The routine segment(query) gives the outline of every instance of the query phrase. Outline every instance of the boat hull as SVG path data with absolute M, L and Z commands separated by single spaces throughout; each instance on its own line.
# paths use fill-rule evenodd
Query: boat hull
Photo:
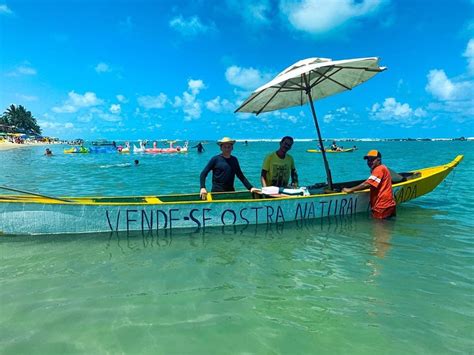
M 202 228 L 220 226 L 281 223 L 302 220 L 338 216 L 350 216 L 357 213 L 366 213 L 370 210 L 368 189 L 353 194 L 337 193 L 325 193 L 321 189 L 320 193 L 308 196 L 271 196 L 253 195 L 247 191 L 231 193 L 208 194 L 208 201 L 201 201 L 198 194 L 162 196 L 66 198 L 70 203 L 50 198 L 4 195 L 0 197 L 0 233 L 16 235 L 32 234 L 99 233 L 99 232 L 140 231 L 144 232 L 188 228 Z M 442 182 L 454 167 L 463 159 L 459 156 L 449 164 L 416 171 L 412 179 L 393 185 L 394 196 L 398 204 L 414 199 L 431 191 Z M 346 184 L 335 184 L 342 186 Z

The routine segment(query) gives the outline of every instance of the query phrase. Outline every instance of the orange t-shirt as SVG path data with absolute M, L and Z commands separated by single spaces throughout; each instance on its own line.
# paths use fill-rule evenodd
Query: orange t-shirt
M 385 165 L 379 165 L 372 170 L 371 175 L 365 182 L 371 185 L 370 190 L 370 201 L 372 210 L 377 212 L 381 212 L 386 209 L 397 205 L 393 197 L 391 178 L 390 172 Z

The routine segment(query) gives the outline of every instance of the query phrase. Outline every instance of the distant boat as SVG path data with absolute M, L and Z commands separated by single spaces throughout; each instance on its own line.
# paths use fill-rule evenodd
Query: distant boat
M 329 149 L 325 149 L 325 152 L 328 153 L 345 153 L 352 152 L 356 149 L 354 148 L 349 148 L 345 149 L 335 150 Z M 321 153 L 321 150 L 313 149 L 308 149 L 307 152 L 310 153 Z

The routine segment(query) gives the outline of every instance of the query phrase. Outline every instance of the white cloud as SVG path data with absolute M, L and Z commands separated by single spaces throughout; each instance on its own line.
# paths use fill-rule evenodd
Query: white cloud
M 277 111 L 273 111 L 273 112 L 266 113 L 268 114 L 278 118 L 279 119 L 290 121 L 291 123 L 296 124 L 298 121 L 298 117 L 294 116 L 296 115 L 291 115 L 286 112 Z
M 335 120 L 337 120 L 337 122 L 354 123 L 354 118 L 359 116 L 357 114 L 351 113 L 349 108 L 345 107 L 340 107 L 335 110 L 328 113 L 323 117 L 323 121 L 326 123 L 330 123 Z
M 165 93 L 161 93 L 157 96 L 151 96 L 149 95 L 138 97 L 137 102 L 138 100 L 138 104 L 146 109 L 159 109 L 164 108 L 168 100 L 167 95 L 163 94 Z
M 447 114 L 454 121 L 460 122 L 469 121 L 474 119 L 474 87 L 474 80 L 469 79 L 469 75 L 474 74 L 474 39 L 470 39 L 463 54 L 467 59 L 467 70 L 468 74 L 464 74 L 457 78 L 448 78 L 444 70 L 440 69 L 434 69 L 429 72 L 427 76 L 428 82 L 425 88 L 427 92 L 431 93 L 437 101 L 431 103 L 427 106 L 438 115 Z
M 36 69 L 32 68 L 33 67 L 23 66 L 19 66 L 17 69 L 17 70 L 19 74 L 28 75 L 36 75 L 37 73 Z
M 183 108 L 183 112 L 185 113 L 185 120 L 188 121 L 200 118 L 201 114 L 201 107 L 200 102 L 198 99 L 197 101 L 195 96 L 184 91 L 183 96 L 182 104 Z
M 119 115 L 107 113 L 105 112 L 101 112 L 97 114 L 99 118 L 100 118 L 105 121 L 112 122 L 118 122 L 122 120 L 122 119 Z
M 205 104 L 207 109 L 210 111 L 218 113 L 227 112 L 232 112 L 235 110 L 236 106 L 226 99 L 221 99 L 219 95 L 217 97 L 213 99 L 206 102 Z
M 6 75 L 9 76 L 31 75 L 35 75 L 37 74 L 37 70 L 30 65 L 26 60 L 23 64 L 19 65 L 12 71 L 7 73 Z
M 74 124 L 70 122 L 63 123 L 59 122 L 44 120 L 38 120 L 38 125 L 44 130 L 49 130 L 55 132 L 63 132 L 67 130 L 74 129 Z M 49 117 L 46 115 L 44 116 L 51 119 L 53 117 Z
M 5 4 L 0 4 L 0 14 L 5 14 L 9 15 L 13 14 L 12 10 Z
M 126 32 L 128 33 L 132 31 L 134 26 L 132 19 L 130 16 L 127 16 L 126 19 L 119 22 L 119 27 L 122 32 Z
M 363 0 L 361 1 L 349 0 L 283 0 L 280 3 L 280 10 L 288 19 L 292 26 L 298 30 L 314 34 L 330 31 L 358 18 L 369 16 L 377 12 L 381 7 L 385 0 Z
M 430 93 L 436 98 L 442 101 L 457 100 L 469 99 L 471 97 L 474 90 L 473 82 L 469 81 L 461 81 L 455 82 L 449 79 L 446 74 L 443 70 L 433 69 L 435 70 L 431 70 L 427 76 L 428 82 L 426 86 L 426 90 Z
M 188 82 L 188 87 L 191 92 L 193 95 L 197 95 L 200 91 L 201 90 L 205 88 L 205 86 L 202 80 L 196 80 L 190 79 Z
M 121 110 L 121 108 L 120 104 L 112 104 L 109 109 L 111 113 L 116 114 L 120 114 Z
M 21 100 L 30 102 L 34 101 L 38 101 L 38 97 L 36 96 L 20 94 L 15 95 Z
M 208 26 L 202 23 L 198 16 L 193 16 L 188 19 L 186 19 L 181 15 L 170 20 L 169 25 L 173 29 L 174 29 L 180 33 L 184 36 L 194 36 L 214 30 L 214 25 Z
M 246 23 L 252 26 L 257 26 L 266 25 L 270 24 L 271 16 L 271 5 L 269 0 L 227 0 L 226 2 L 232 13 L 241 15 Z
M 421 119 L 427 116 L 427 112 L 422 108 L 417 108 L 415 109 L 411 108 L 409 104 L 397 102 L 395 98 L 386 98 L 382 104 L 376 103 L 373 105 L 370 111 L 370 118 L 390 125 L 399 125 L 403 127 L 410 127 L 422 121 Z
M 256 89 L 268 81 L 273 77 L 273 74 L 267 73 L 263 73 L 258 70 L 251 67 L 249 68 L 243 68 L 236 66 L 232 66 L 227 69 L 225 75 L 227 81 L 231 84 L 247 90 L 254 90 Z
M 111 70 L 111 69 L 107 63 L 101 62 L 97 64 L 95 68 L 94 68 L 96 72 L 100 74 L 100 73 L 104 73 L 112 71 Z
M 73 91 L 68 93 L 69 98 L 65 101 L 63 105 L 58 107 L 53 107 L 52 110 L 57 113 L 70 113 L 77 112 L 80 108 L 91 107 L 99 105 L 103 103 L 102 99 L 97 98 L 96 94 L 92 92 L 87 92 L 83 95 L 78 94 Z
M 190 79 L 188 82 L 188 91 L 184 92 L 183 93 L 182 97 L 175 96 L 173 106 L 182 109 L 185 115 L 185 121 L 189 121 L 200 118 L 202 110 L 201 107 L 201 101 L 197 99 L 197 96 L 200 91 L 206 87 L 202 80 L 196 80 Z
M 468 69 L 470 74 L 474 74 L 474 39 L 470 39 L 467 46 L 465 51 L 463 54 L 463 56 L 467 58 L 468 64 Z
M 98 117 L 103 120 L 105 121 L 112 122 L 120 122 L 123 118 L 119 115 L 106 112 L 99 108 L 93 107 L 89 110 L 89 114 L 93 117 Z
M 117 95 L 116 96 L 117 100 L 122 103 L 127 103 L 128 101 L 128 100 L 124 95 L 120 94 L 119 94 Z
M 83 114 L 78 116 L 77 121 L 80 122 L 87 123 L 92 121 L 93 117 L 92 113 L 90 112 Z

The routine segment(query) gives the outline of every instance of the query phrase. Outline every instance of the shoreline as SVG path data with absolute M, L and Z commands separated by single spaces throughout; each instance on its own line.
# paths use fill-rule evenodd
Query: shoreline
M 53 145 L 55 144 L 43 143 L 26 143 L 20 144 L 8 142 L 4 142 L 0 143 L 0 151 L 22 148 L 34 146 L 46 146 Z

